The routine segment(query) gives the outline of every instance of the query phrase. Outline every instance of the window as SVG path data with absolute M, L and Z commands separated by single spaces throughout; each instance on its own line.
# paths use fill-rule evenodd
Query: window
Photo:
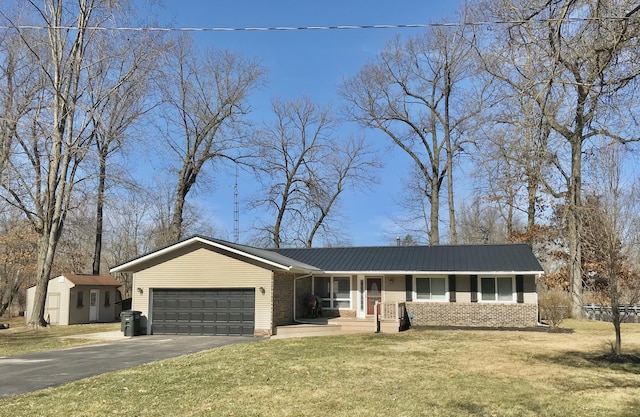
M 421 300 L 434 301 L 447 301 L 447 296 L 446 280 L 444 277 L 440 278 L 430 277 L 415 277 L 415 299 L 419 301 Z
M 322 298 L 322 307 L 329 309 L 351 309 L 351 281 L 350 277 L 314 277 L 314 294 Z
M 105 307 L 109 307 L 111 303 L 110 302 L 110 291 L 105 291 L 104 304 Z
M 482 296 L 482 301 L 513 302 L 513 277 L 482 277 L 480 281 L 481 288 L 480 289 Z
M 83 301 L 83 291 L 78 291 L 77 294 L 77 307 L 80 308 L 84 306 Z

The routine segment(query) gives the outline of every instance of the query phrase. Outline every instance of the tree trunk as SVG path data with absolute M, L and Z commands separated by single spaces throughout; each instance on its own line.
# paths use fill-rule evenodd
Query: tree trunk
M 448 197 L 449 219 L 449 224 L 450 244 L 456 245 L 458 240 L 457 237 L 457 228 L 455 214 L 454 186 L 453 181 L 453 155 L 450 149 L 447 153 L 447 185 Z M 448 146 L 451 147 L 450 140 L 448 140 L 449 143 Z
M 527 232 L 531 232 L 535 225 L 536 206 L 538 185 L 532 178 L 533 177 L 529 176 L 527 186 Z
M 431 179 L 430 209 L 430 225 L 428 233 L 429 243 L 431 246 L 435 246 L 439 245 L 439 223 L 440 195 L 439 188 L 440 188 L 438 176 L 434 175 Z
M 176 200 L 174 204 L 174 210 L 166 241 L 163 243 L 168 244 L 174 243 L 178 241 L 182 238 L 183 230 L 183 214 L 185 202 L 185 198 L 186 194 L 182 192 L 182 187 L 179 188 L 176 194 Z
M 38 247 L 38 260 L 37 265 L 36 288 L 34 299 L 32 313 L 28 325 L 33 328 L 44 327 L 48 325 L 45 315 L 45 309 L 48 286 L 48 282 L 50 278 L 55 252 L 59 238 L 60 231 L 58 224 L 53 224 L 51 229 L 46 233 L 42 233 L 39 238 Z
M 571 142 L 572 161 L 571 172 L 571 180 L 569 185 L 568 202 L 568 217 L 569 259 L 569 270 L 571 286 L 572 310 L 572 316 L 578 319 L 583 317 L 583 289 L 581 240 L 581 222 L 580 218 L 581 196 L 581 172 L 582 140 L 578 138 Z
M 102 246 L 103 224 L 103 212 L 105 188 L 106 166 L 106 160 L 104 154 L 100 155 L 99 180 L 97 195 L 96 221 L 94 254 L 92 268 L 93 275 L 99 275 L 100 273 L 101 256 Z

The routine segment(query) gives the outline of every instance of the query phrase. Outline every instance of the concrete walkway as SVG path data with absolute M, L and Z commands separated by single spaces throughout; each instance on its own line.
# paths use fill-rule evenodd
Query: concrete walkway
M 244 343 L 262 340 L 258 338 L 235 336 L 201 336 L 159 335 L 126 337 L 119 331 L 73 336 L 80 338 L 93 338 L 106 341 L 104 343 L 59 350 L 8 357 L 0 357 L 0 400 L 16 395 L 65 384 L 79 379 L 136 366 L 147 363 L 215 348 L 231 344 Z

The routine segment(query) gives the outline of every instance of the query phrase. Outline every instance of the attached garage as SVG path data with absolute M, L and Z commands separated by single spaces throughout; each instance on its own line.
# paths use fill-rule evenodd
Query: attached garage
M 291 322 L 293 315 L 293 286 L 296 275 L 306 275 L 315 269 L 268 250 L 260 249 L 204 237 L 195 236 L 170 246 L 132 260 L 112 269 L 112 273 L 127 272 L 132 273 L 132 310 L 139 311 L 141 332 L 147 334 L 236 335 L 263 337 L 272 335 L 277 325 Z
M 255 327 L 255 288 L 227 289 L 214 289 L 153 289 L 151 314 L 152 332 L 156 334 L 224 335 L 254 336 Z

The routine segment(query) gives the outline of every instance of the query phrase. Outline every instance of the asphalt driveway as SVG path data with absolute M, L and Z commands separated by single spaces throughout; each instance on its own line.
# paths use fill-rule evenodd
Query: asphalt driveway
M 16 395 L 65 384 L 80 379 L 117 370 L 134 367 L 138 365 L 206 350 L 231 344 L 252 342 L 260 339 L 248 337 L 232 336 L 204 336 L 152 335 L 127 338 L 120 338 L 104 343 L 67 349 L 0 358 L 0 400 Z

